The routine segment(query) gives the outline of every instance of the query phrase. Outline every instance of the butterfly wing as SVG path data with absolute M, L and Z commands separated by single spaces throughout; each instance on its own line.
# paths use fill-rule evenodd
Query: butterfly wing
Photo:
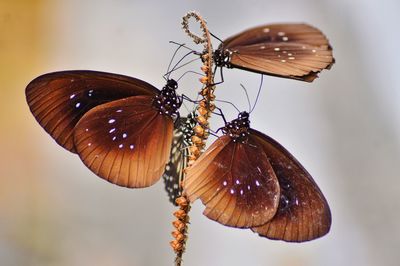
M 199 198 L 206 207 L 204 214 L 209 218 L 222 224 L 235 227 L 246 228 L 263 224 L 268 221 L 274 216 L 278 206 L 279 200 L 279 184 L 271 166 L 260 145 L 252 139 L 249 139 L 248 143 L 233 142 L 229 136 L 225 135 L 217 139 L 197 161 L 187 170 L 187 174 L 183 183 L 184 191 L 191 202 Z
M 276 24 L 274 25 L 266 25 L 248 30 L 228 39 L 222 44 L 220 49 L 228 49 L 231 53 L 229 62 L 231 67 L 239 68 L 259 73 L 281 77 L 301 80 L 310 82 L 318 77 L 318 73 L 324 69 L 329 69 L 334 62 L 331 48 L 327 39 L 322 32 L 317 29 L 306 24 Z
M 77 152 L 84 163 L 89 169 L 102 178 L 110 182 L 124 187 L 135 188 L 147 187 L 158 181 L 161 177 L 168 161 L 173 134 L 173 122 L 171 117 L 163 115 L 152 105 L 153 97 L 147 96 L 134 96 L 106 103 L 93 108 L 83 115 L 74 130 L 74 144 Z
M 73 143 L 73 129 L 83 115 L 88 111 L 94 107 L 104 103 L 132 96 L 141 95 L 154 95 L 159 92 L 155 87 L 141 80 L 121 75 L 94 71 L 64 71 L 46 74 L 38 77 L 29 83 L 26 89 L 26 96 L 28 104 L 32 113 L 41 126 L 46 130 L 59 145 L 72 152 L 76 152 Z
M 252 228 L 253 231 L 264 237 L 292 242 L 299 242 L 311 240 L 322 236 L 328 233 L 331 223 L 331 213 L 327 202 L 319 188 L 310 175 L 296 159 L 283 147 L 273 139 L 255 130 L 251 130 L 251 134 L 262 144 L 265 152 L 278 179 L 281 189 L 279 207 L 273 219 L 267 223 L 261 226 Z
M 262 43 L 301 43 L 305 45 L 330 49 L 329 41 L 323 33 L 315 27 L 301 23 L 289 23 L 285 24 L 269 24 L 256 27 L 246 30 L 225 40 L 223 43 L 224 48 L 232 49 L 233 47 L 250 45 Z
M 186 120 L 186 118 L 181 118 L 180 122 L 178 127 L 174 129 L 172 146 L 170 154 L 170 158 L 164 172 L 163 177 L 165 184 L 165 188 L 167 192 L 170 202 L 176 206 L 177 205 L 175 201 L 181 194 L 181 190 L 180 183 L 183 179 L 184 174 L 183 170 L 187 167 L 187 162 L 188 152 L 187 145 L 185 142 L 184 134 L 181 129 L 182 125 Z

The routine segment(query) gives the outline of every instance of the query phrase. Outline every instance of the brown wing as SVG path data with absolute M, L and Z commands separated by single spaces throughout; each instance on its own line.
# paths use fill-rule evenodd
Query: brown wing
M 97 105 L 115 100 L 138 95 L 154 95 L 158 93 L 157 89 L 151 85 L 138 79 L 121 75 L 94 71 L 64 71 L 46 74 L 38 77 L 29 83 L 26 89 L 26 98 L 31 111 L 38 122 L 55 140 L 59 145 L 72 152 L 76 152 L 73 143 L 72 135 L 73 129 L 81 117 L 88 111 Z
M 251 134 L 255 136 L 259 142 L 263 144 L 263 148 L 272 166 L 280 184 L 281 192 L 280 201 L 277 213 L 271 221 L 259 227 L 252 228 L 253 231 L 264 237 L 292 242 L 301 242 L 311 240 L 322 236 L 328 233 L 331 223 L 331 213 L 327 202 L 319 188 L 310 175 L 294 157 L 283 147 L 273 139 L 255 130 L 251 130 Z
M 86 113 L 77 124 L 74 130 L 74 142 L 77 152 L 84 163 L 89 169 L 102 178 L 112 183 L 125 187 L 136 188 L 147 187 L 158 181 L 164 172 L 165 166 L 168 161 L 171 148 L 173 129 L 173 122 L 171 118 L 160 114 L 152 105 L 152 97 L 146 96 L 137 96 L 118 100 L 95 107 Z
M 318 73 L 324 69 L 329 69 L 334 62 L 332 51 L 328 40 L 322 32 L 312 26 L 305 24 L 271 24 L 261 26 L 247 30 L 232 37 L 223 42 L 220 49 L 227 49 L 232 52 L 230 60 L 231 66 L 259 73 L 287 78 L 296 79 L 310 82 L 318 77 Z
M 176 206 L 177 206 L 176 199 L 181 196 L 181 190 L 180 183 L 183 179 L 184 175 L 184 170 L 187 166 L 187 158 L 189 155 L 188 147 L 185 145 L 184 134 L 181 130 L 180 126 L 187 120 L 181 117 L 179 122 L 179 126 L 174 129 L 173 136 L 172 146 L 168 163 L 167 163 L 163 177 L 165 185 L 165 189 L 167 192 L 170 202 Z
M 263 224 L 271 219 L 275 214 L 279 200 L 279 184 L 271 166 L 260 145 L 251 138 L 247 144 L 237 142 L 233 142 L 229 136 L 222 136 L 216 140 L 198 160 L 189 168 L 183 184 L 184 192 L 192 202 L 199 197 L 206 207 L 204 214 L 209 218 L 222 224 L 235 227 L 246 228 Z
M 230 62 L 232 66 L 243 69 L 265 74 L 287 78 L 296 79 L 310 82 L 317 78 L 320 71 L 324 69 L 329 68 L 333 61 L 332 52 L 331 50 L 298 43 L 263 43 L 261 44 L 255 44 L 247 46 L 241 46 L 236 48 L 233 52 Z
M 298 23 L 288 23 L 286 24 L 269 24 L 256 27 L 246 30 L 225 40 L 223 43 L 224 48 L 230 49 L 239 46 L 243 46 L 264 43 L 300 43 L 307 45 L 330 49 L 329 41 L 321 31 L 314 27 L 306 24 Z

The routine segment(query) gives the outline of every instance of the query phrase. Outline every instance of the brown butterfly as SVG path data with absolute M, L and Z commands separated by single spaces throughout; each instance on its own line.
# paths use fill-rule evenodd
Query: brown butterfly
M 334 62 L 331 46 L 323 33 L 319 30 L 307 24 L 269 24 L 252 28 L 229 38 L 222 42 L 218 48 L 214 53 L 214 61 L 218 67 L 238 68 L 263 74 L 311 82 L 318 77 L 318 73 L 324 69 L 329 69 Z
M 328 233 L 331 223 L 331 214 L 328 204 L 320 190 L 310 175 L 296 159 L 283 147 L 273 139 L 254 129 L 250 128 L 249 116 L 248 112 L 241 112 L 238 118 L 226 124 L 222 129 L 224 135 L 218 138 L 194 164 L 188 168 L 183 184 L 184 191 L 191 202 L 199 198 L 206 207 L 204 213 L 207 217 L 224 225 L 241 228 L 249 228 L 260 235 L 272 239 L 277 239 L 292 242 L 299 242 L 311 240 L 322 236 Z
M 182 103 L 181 98 L 176 95 L 177 83 L 173 80 L 168 80 L 166 85 L 161 91 L 144 81 L 134 78 L 116 74 L 92 71 L 63 71 L 43 75 L 30 82 L 26 89 L 27 102 L 32 113 L 38 122 L 57 143 L 66 149 L 79 155 L 84 164 L 97 175 L 110 182 L 124 187 L 137 188 L 150 186 L 161 178 L 169 158 L 173 136 L 174 122 L 179 116 L 178 110 Z

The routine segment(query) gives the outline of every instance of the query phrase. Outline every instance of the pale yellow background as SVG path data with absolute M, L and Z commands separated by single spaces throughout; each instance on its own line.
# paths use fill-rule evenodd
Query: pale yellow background
M 210 28 L 219 37 L 224 38 L 252 26 L 273 22 L 307 22 L 321 28 L 331 40 L 337 64 L 312 84 L 295 81 L 266 77 L 261 98 L 252 116 L 252 126 L 278 140 L 296 156 L 312 174 L 329 201 L 333 217 L 331 232 L 322 239 L 302 244 L 292 244 L 260 238 L 249 231 L 228 228 L 209 220 L 201 214 L 203 207 L 199 202 L 193 206 L 188 248 L 184 265 L 275 265 L 279 266 L 328 265 L 399 265 L 400 229 L 400 103 L 399 4 L 397 0 L 377 1 L 324 1 L 320 0 L 278 1 L 177 1 L 100 1 L 0 0 L 0 265 L 10 266 L 31 265 L 37 266 L 54 265 L 172 265 L 173 255 L 169 246 L 173 206 L 169 204 L 161 182 L 148 189 L 132 190 L 116 187 L 93 175 L 76 156 L 60 148 L 40 127 L 31 115 L 25 102 L 24 89 L 29 81 L 42 73 L 67 69 L 94 69 L 131 75 L 145 80 L 160 88 L 163 84 L 162 78 L 174 48 L 168 40 L 191 43 L 180 29 L 180 18 L 189 10 L 198 10 L 206 17 Z M 249 89 L 253 103 L 260 76 L 242 71 L 225 70 L 225 83 L 218 88 L 217 97 L 235 102 L 242 109 L 247 108 L 247 101 L 239 86 L 240 81 Z M 181 91 L 194 97 L 197 77 L 188 75 L 181 83 Z M 237 114 L 228 106 L 223 106 L 229 119 Z M 220 120 L 214 119 L 215 128 L 221 125 Z

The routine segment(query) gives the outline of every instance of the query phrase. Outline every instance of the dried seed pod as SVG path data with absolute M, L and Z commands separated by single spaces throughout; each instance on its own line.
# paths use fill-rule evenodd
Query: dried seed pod
M 202 144 L 202 139 L 197 136 L 192 136 L 191 138 L 192 142 L 196 145 L 198 145 Z
M 184 208 L 188 206 L 188 200 L 184 197 L 181 197 L 177 198 L 175 202 L 182 208 Z
M 200 93 L 203 97 L 206 97 L 208 95 L 209 91 L 209 89 L 208 88 L 204 88 Z
M 176 220 L 172 222 L 173 226 L 179 231 L 182 232 L 184 231 L 186 227 L 185 223 L 179 220 Z
M 200 125 L 204 127 L 208 125 L 208 122 L 206 118 L 204 117 L 206 116 L 202 116 L 200 115 L 198 116 L 197 117 L 197 121 Z
M 187 213 L 182 209 L 180 209 L 176 211 L 172 214 L 176 217 L 181 220 L 185 220 L 187 216 Z
M 200 114 L 204 116 L 204 115 L 208 114 L 208 110 L 206 108 L 199 106 L 197 109 L 197 110 Z
M 183 247 L 183 244 L 176 240 L 174 240 L 170 242 L 170 246 L 174 249 L 175 252 L 179 252 L 182 251 Z
M 200 151 L 198 147 L 196 146 L 190 146 L 189 149 L 190 154 L 191 154 L 197 157 L 200 155 Z
M 206 84 L 208 80 L 209 79 L 205 76 L 201 77 L 199 80 L 202 84 Z
M 199 125 L 198 125 L 194 127 L 193 130 L 198 137 L 203 137 L 205 133 L 205 132 L 204 128 Z

